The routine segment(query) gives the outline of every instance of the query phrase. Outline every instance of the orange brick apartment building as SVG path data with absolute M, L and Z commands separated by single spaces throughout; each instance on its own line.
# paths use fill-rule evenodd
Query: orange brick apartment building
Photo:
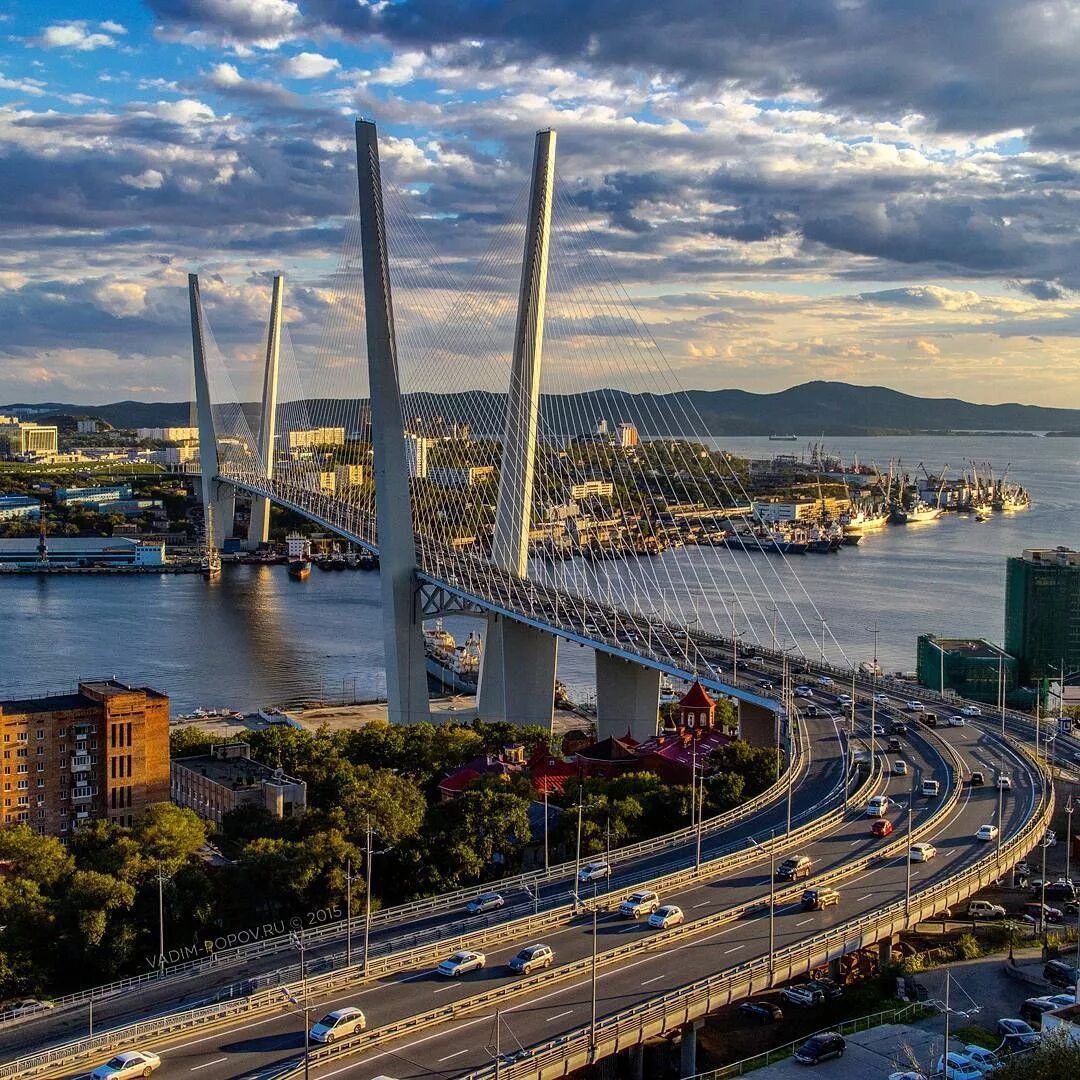
M 80 682 L 77 693 L 0 702 L 0 746 L 2 750 L 3 785 L 0 824 L 25 823 L 40 833 L 66 838 L 83 823 L 101 817 L 127 826 L 151 804 L 170 800 L 169 729 L 169 701 L 166 695 L 148 688 L 133 688 L 113 680 Z

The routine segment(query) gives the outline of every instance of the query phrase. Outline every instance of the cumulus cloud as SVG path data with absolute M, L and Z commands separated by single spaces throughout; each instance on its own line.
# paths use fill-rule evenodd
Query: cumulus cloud
M 146 307 L 146 288 L 135 282 L 109 282 L 99 286 L 94 293 L 96 300 L 105 311 L 116 317 L 127 317 L 140 314 Z
M 934 285 L 923 286 L 911 286 L 859 294 L 857 300 L 870 303 L 894 305 L 905 307 L 960 311 L 977 307 L 983 302 L 978 293 L 971 291 L 957 291 Z
M 924 356 L 931 358 L 935 358 L 941 355 L 941 350 L 939 346 L 933 342 L 922 339 L 916 339 L 911 342 L 911 346 L 914 351 Z
M 244 81 L 237 68 L 233 64 L 222 62 L 214 66 L 208 75 L 208 79 L 211 84 L 220 89 L 227 89 L 241 85 Z
M 1065 299 L 1075 291 L 1064 287 L 1056 281 L 1036 280 L 1023 281 L 1016 279 L 1012 279 L 1006 282 L 1007 287 L 1024 293 L 1037 300 L 1046 301 L 1056 301 Z
M 288 58 L 282 63 L 280 69 L 282 74 L 289 78 L 304 80 L 322 77 L 340 68 L 340 62 L 336 59 L 312 52 L 302 52 Z
M 99 48 L 115 46 L 115 39 L 110 33 L 91 31 L 85 21 L 74 21 L 50 25 L 43 30 L 37 44 L 49 49 L 60 48 L 81 51 L 91 51 Z M 102 23 L 98 25 L 104 30 L 117 24 Z
M 271 49 L 293 38 L 301 29 L 302 18 L 300 6 L 292 0 L 145 0 L 158 19 L 158 34 L 166 39 L 187 41 L 197 45 L 212 43 L 253 46 Z
M 160 188 L 164 182 L 164 174 L 158 169 L 147 169 L 136 175 L 124 175 L 120 177 L 121 182 L 139 190 L 154 190 Z

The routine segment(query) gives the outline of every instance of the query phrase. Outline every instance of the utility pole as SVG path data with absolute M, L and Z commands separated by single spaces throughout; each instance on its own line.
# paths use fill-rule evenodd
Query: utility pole
M 998 687 L 1002 738 L 1005 738 L 1005 725 L 1006 719 L 1005 698 L 1004 677 L 1003 656 L 999 651 L 998 678 Z
M 1000 858 L 1002 835 L 1004 830 L 1003 811 L 1003 789 L 1001 780 L 1004 770 L 1004 764 L 1002 759 L 999 764 L 997 787 L 998 787 L 998 800 L 997 819 L 998 831 L 996 849 L 996 856 Z
M 544 866 L 545 872 L 549 871 L 549 835 L 548 831 L 549 827 L 548 812 L 548 792 L 546 784 L 543 794 L 544 822 Z
M 583 799 L 583 787 L 579 785 L 578 804 L 578 812 L 576 846 L 574 890 L 575 909 L 580 903 L 579 887 L 580 877 L 582 827 Z
M 351 862 L 351 857 L 347 859 L 346 878 L 346 928 L 346 966 L 351 968 L 352 962 L 352 920 L 351 897 L 352 885 Z
M 1072 830 L 1071 825 L 1074 807 L 1072 798 L 1071 796 L 1065 810 L 1067 817 L 1067 837 L 1066 852 L 1065 879 L 1071 882 L 1070 871 Z
M 775 830 L 770 837 L 770 885 L 769 908 L 769 985 L 772 986 L 773 978 L 773 959 L 775 948 L 775 927 L 774 923 L 775 901 Z
M 913 786 L 909 796 L 907 819 L 906 850 L 907 848 L 906 868 L 905 911 L 905 919 L 910 916 L 911 872 L 912 814 L 912 805 L 914 797 L 914 788 Z
M 698 799 L 697 814 L 696 855 L 695 868 L 700 874 L 702 854 L 703 803 L 704 797 L 704 764 L 701 769 L 700 779 L 695 779 L 694 786 L 694 798 Z M 700 799 L 697 798 L 700 791 Z
M 368 817 L 366 827 L 366 877 L 365 900 L 365 918 L 363 948 L 363 972 L 367 974 L 368 966 L 371 913 L 373 859 L 373 838 L 370 817 Z
M 697 748 L 696 733 L 691 733 L 692 744 L 692 762 L 690 822 L 691 829 L 694 827 L 696 820 L 696 789 L 697 759 L 696 754 Z
M 596 1032 L 597 1010 L 597 937 L 598 909 L 594 904 L 593 911 L 592 949 L 591 982 L 591 1013 L 590 1036 L 590 1060 L 595 1061 L 597 1050 Z
M 164 917 L 163 888 L 164 877 L 161 863 L 159 863 L 158 870 L 159 927 L 159 974 L 164 977 L 165 965 L 165 940 Z

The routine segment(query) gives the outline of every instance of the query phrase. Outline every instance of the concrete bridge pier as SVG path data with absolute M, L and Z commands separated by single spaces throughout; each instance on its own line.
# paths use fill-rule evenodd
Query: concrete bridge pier
M 697 1071 L 696 1062 L 697 1032 L 703 1025 L 703 1020 L 697 1020 L 683 1026 L 681 1030 L 680 1051 L 680 1077 L 685 1079 L 694 1076 Z
M 283 275 L 279 274 L 274 276 L 264 369 L 259 440 L 257 449 L 259 465 L 268 480 L 273 479 L 275 451 L 278 380 L 284 280 Z M 269 540 L 270 500 L 264 496 L 254 495 L 251 499 L 250 517 L 246 545 L 247 550 L 254 551 Z
M 597 650 L 595 654 L 597 698 L 597 737 L 599 741 L 610 736 L 619 737 L 625 735 L 628 729 L 633 738 L 640 742 L 656 735 L 659 705 L 660 671 Z
M 628 1072 L 629 1080 L 644 1080 L 644 1071 L 645 1049 L 644 1044 L 638 1044 L 628 1050 Z
M 892 963 L 892 951 L 894 942 L 892 937 L 885 937 L 878 941 L 879 957 L 879 967 L 883 969 Z
M 481 719 L 491 722 L 503 721 L 523 725 L 538 725 L 550 729 L 552 724 L 558 641 L 555 636 L 497 614 L 489 615 L 482 654 L 478 699 L 478 711 Z
M 835 958 L 829 961 L 829 970 L 831 978 L 838 983 L 840 983 L 842 977 L 841 962 L 841 958 Z

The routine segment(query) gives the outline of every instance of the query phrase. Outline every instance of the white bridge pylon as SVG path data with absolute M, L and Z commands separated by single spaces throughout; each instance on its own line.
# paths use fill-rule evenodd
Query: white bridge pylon
M 430 528 L 433 511 L 417 499 L 419 440 L 407 423 L 400 374 L 376 125 L 360 120 L 356 126 L 362 295 L 351 298 L 363 315 L 369 397 L 349 423 L 370 433 L 354 437 L 370 447 L 370 461 L 342 467 L 328 490 L 319 466 L 304 466 L 298 432 L 320 430 L 319 402 L 281 388 L 289 332 L 282 322 L 284 283 L 281 274 L 274 278 L 257 424 L 236 401 L 227 406 L 211 399 L 206 329 L 196 275 L 189 278 L 203 499 L 212 506 L 218 544 L 231 525 L 233 497 L 238 490 L 253 498 L 247 545 L 255 548 L 267 538 L 270 502 L 288 507 L 380 557 L 384 647 L 390 719 L 409 724 L 429 718 L 423 619 L 456 612 L 487 620 L 477 708 L 484 719 L 550 724 L 559 638 L 595 649 L 599 734 L 650 736 L 655 732 L 661 675 L 700 680 L 706 687 L 777 713 L 777 701 L 726 682 L 720 668 L 739 633 L 725 639 L 696 619 L 694 631 L 662 592 L 665 581 L 697 604 L 694 584 L 715 573 L 705 557 L 722 549 L 698 550 L 658 573 L 659 560 L 636 582 L 594 549 L 572 569 L 577 590 L 568 590 L 566 563 L 529 572 L 536 527 L 534 496 L 540 468 L 552 469 L 551 416 L 542 414 L 541 379 L 552 233 L 555 132 L 536 134 L 510 370 L 497 445 L 499 482 L 489 552 L 480 543 L 461 549 Z M 546 474 L 544 498 L 574 481 Z M 667 459 L 681 452 L 675 437 L 655 445 Z M 352 483 L 373 487 L 373 504 L 350 492 Z M 747 586 L 742 593 L 761 612 L 761 592 Z M 728 571 L 712 595 L 733 595 Z M 564 418 L 564 427 L 585 431 L 581 415 Z M 576 526 L 568 517 L 564 533 L 578 542 Z M 678 491 L 703 481 L 672 480 Z M 290 411 L 303 414 L 304 424 L 289 424 Z M 746 560 L 761 580 L 761 562 Z M 773 644 L 780 653 L 773 607 Z M 624 473 L 622 490 L 636 492 Z M 548 525 L 549 542 L 554 548 L 557 534 Z M 634 566 L 650 566 L 648 558 L 637 558 Z

